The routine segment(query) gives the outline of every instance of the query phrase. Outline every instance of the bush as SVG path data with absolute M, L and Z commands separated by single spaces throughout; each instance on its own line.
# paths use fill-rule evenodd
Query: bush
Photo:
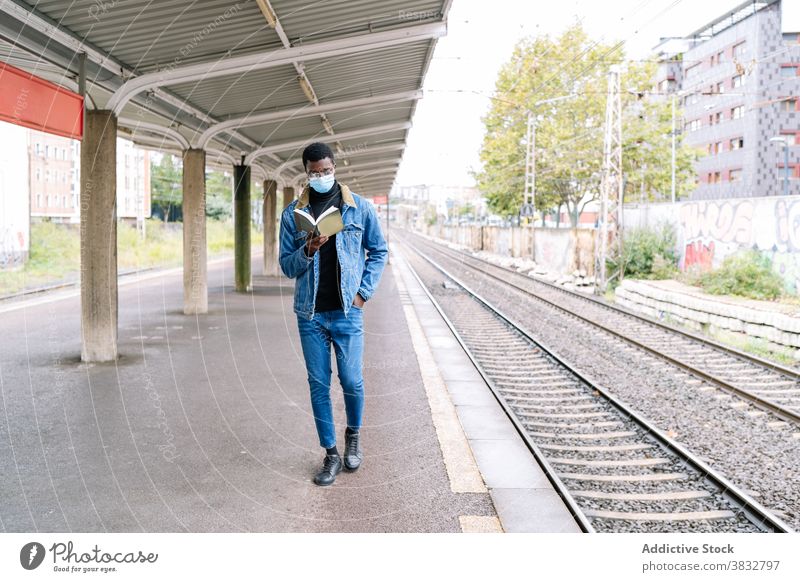
M 784 283 L 780 276 L 772 270 L 772 263 L 770 258 L 755 250 L 749 250 L 726 257 L 719 269 L 700 275 L 697 283 L 708 293 L 719 295 L 736 295 L 754 299 L 776 299 L 783 294 Z
M 676 235 L 674 227 L 667 222 L 652 229 L 646 228 L 632 229 L 625 232 L 623 251 L 624 276 L 641 279 L 666 279 L 674 277 L 677 273 L 678 256 L 675 249 L 676 245 Z

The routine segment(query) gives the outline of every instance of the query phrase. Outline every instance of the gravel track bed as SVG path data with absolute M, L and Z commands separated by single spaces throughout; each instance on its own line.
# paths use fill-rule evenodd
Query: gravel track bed
M 727 504 L 726 500 L 720 495 L 684 501 L 648 501 L 644 502 L 628 501 L 623 502 L 612 500 L 604 500 L 588 498 L 580 498 L 581 507 L 601 510 L 614 511 L 621 511 L 660 512 L 666 513 L 675 512 L 704 511 L 714 511 Z M 579 490 L 582 484 L 578 482 L 574 488 Z
M 626 458 L 666 458 L 666 463 L 650 468 L 634 467 L 600 467 L 559 463 L 553 466 L 558 472 L 594 475 L 608 475 L 610 470 L 615 474 L 634 475 L 660 473 L 686 473 L 690 478 L 657 483 L 596 482 L 564 478 L 573 490 L 628 492 L 708 490 L 700 476 L 673 455 L 658 446 L 629 453 Z M 619 500 L 609 500 L 581 497 L 576 500 L 586 510 L 630 511 L 635 510 L 670 513 L 677 512 L 718 510 L 724 508 L 736 513 L 736 509 L 720 496 L 715 494 L 708 497 L 685 500 L 664 500 L 635 502 Z M 609 521 L 597 531 L 643 531 L 666 532 L 691 531 L 758 531 L 743 515 L 698 525 L 693 522 L 648 521 L 643 524 L 636 521 L 592 518 L 593 521 Z M 437 273 L 426 263 L 409 257 L 414 267 L 458 327 L 459 312 L 464 313 L 477 307 L 473 300 L 467 299 L 458 289 L 443 288 L 441 275 L 436 281 Z M 552 433 L 554 437 L 534 437 L 535 442 L 543 445 L 582 446 L 604 444 L 639 444 L 645 441 L 640 437 L 625 437 L 611 440 L 583 439 L 579 442 L 558 433 L 580 432 L 580 428 L 570 419 L 565 419 L 563 424 L 574 425 L 567 428 L 539 427 L 527 422 L 530 432 Z M 625 453 L 592 453 L 564 450 L 548 450 L 544 453 L 550 458 L 590 460 L 620 459 Z M 591 407 L 591 412 L 617 412 L 597 393 L 576 383 L 576 388 L 583 388 L 587 394 L 596 396 L 579 404 Z M 617 424 L 604 430 L 615 431 L 639 431 L 637 424 L 623 418 L 609 416 L 607 420 L 616 420 Z M 546 411 L 562 410 L 568 413 L 577 412 L 571 405 Z M 527 409 L 511 405 L 519 412 Z M 585 432 L 597 432 L 596 428 Z
M 727 520 L 702 521 L 686 522 L 681 530 L 684 533 L 752 533 L 752 526 L 745 521 Z M 640 522 L 626 522 L 625 533 L 667 533 L 675 531 L 663 527 L 667 524 L 655 521 L 644 521 Z M 618 520 L 594 518 L 592 524 L 598 533 L 620 533 Z

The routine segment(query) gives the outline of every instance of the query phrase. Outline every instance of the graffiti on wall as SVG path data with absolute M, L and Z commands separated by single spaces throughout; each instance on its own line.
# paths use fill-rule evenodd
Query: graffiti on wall
M 771 258 L 774 270 L 783 277 L 788 291 L 797 292 L 800 288 L 800 197 L 771 197 L 723 201 L 689 202 L 681 204 L 678 213 L 678 231 L 681 255 L 681 268 L 685 270 L 691 268 L 708 270 L 719 265 L 725 257 L 745 248 L 758 250 Z
M 736 248 L 753 245 L 753 235 L 754 205 L 750 200 L 742 201 L 715 201 L 686 203 L 681 206 L 679 219 L 683 234 L 682 265 L 684 269 L 692 267 L 708 270 L 712 267 L 715 257 L 715 253 L 720 246 Z
M 683 258 L 684 268 L 694 267 L 706 271 L 711 270 L 713 262 L 715 247 L 714 241 L 705 243 L 701 240 L 696 240 L 693 242 L 687 243 L 684 248 Z
M 794 201 L 778 200 L 775 205 L 776 243 L 778 250 L 795 252 L 800 250 L 800 201 Z
M 24 254 L 22 250 L 25 248 L 25 237 L 23 232 L 19 231 L 14 232 L 11 227 L 2 227 L 0 230 L 0 269 L 5 269 L 20 266 L 24 260 Z
M 771 257 L 774 270 L 781 275 L 790 291 L 797 292 L 800 288 L 800 200 L 782 200 L 776 202 L 774 211 L 775 227 L 774 244 L 769 248 L 760 248 Z
M 788 292 L 800 292 L 800 195 L 701 201 L 690 201 L 674 204 L 633 205 L 625 210 L 625 224 L 654 228 L 666 223 L 675 225 L 681 270 L 694 268 L 705 270 L 718 267 L 726 257 L 744 249 L 754 249 L 771 258 L 774 271 L 783 277 Z

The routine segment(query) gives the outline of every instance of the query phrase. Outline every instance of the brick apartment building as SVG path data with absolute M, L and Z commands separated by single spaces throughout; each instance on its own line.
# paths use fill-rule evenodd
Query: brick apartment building
M 691 195 L 691 199 L 710 199 L 782 195 L 788 183 L 788 194 L 800 194 L 800 9 L 787 1 L 785 12 L 780 0 L 753 1 L 749 0 L 684 38 L 665 39 L 656 48 L 661 60 L 656 81 L 659 90 L 673 94 L 683 109 L 682 129 L 686 143 L 700 149 L 702 157 L 697 164 L 697 186 Z
M 30 204 L 30 215 L 33 220 L 44 218 L 57 222 L 79 223 L 80 217 L 80 141 L 28 129 Z M 138 148 L 128 140 L 117 137 L 117 218 L 128 221 L 135 221 L 138 216 L 150 217 L 150 155 L 148 151 Z

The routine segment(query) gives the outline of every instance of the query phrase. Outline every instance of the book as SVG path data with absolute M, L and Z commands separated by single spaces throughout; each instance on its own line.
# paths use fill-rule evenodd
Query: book
M 297 229 L 305 232 L 314 236 L 331 236 L 342 230 L 344 226 L 339 208 L 332 206 L 325 211 L 316 219 L 309 213 L 302 209 L 294 209 L 294 216 Z

